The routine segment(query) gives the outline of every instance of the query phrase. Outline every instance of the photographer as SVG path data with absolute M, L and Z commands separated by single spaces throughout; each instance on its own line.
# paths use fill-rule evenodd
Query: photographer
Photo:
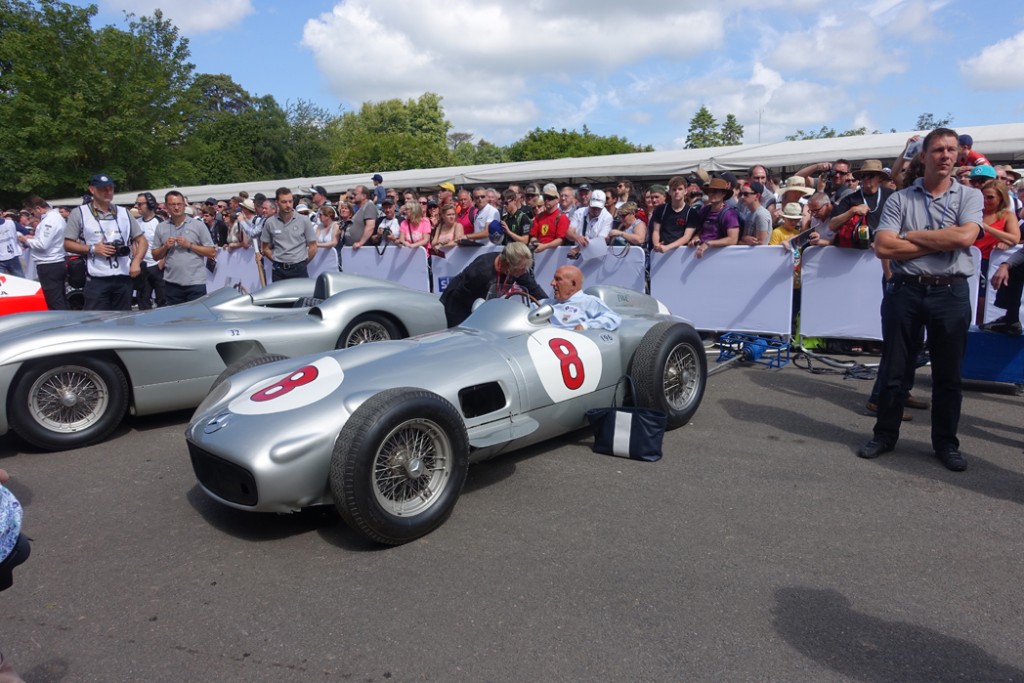
M 850 162 L 844 159 L 839 159 L 834 162 L 824 162 L 812 164 L 799 170 L 795 175 L 805 178 L 809 188 L 826 193 L 834 204 L 838 204 L 845 196 L 854 190 L 855 180 L 850 170 Z M 810 178 L 815 173 L 821 173 L 817 178 Z
M 163 260 L 166 301 L 168 306 L 195 300 L 206 294 L 207 260 L 216 258 L 216 249 L 209 231 L 202 222 L 185 214 L 185 199 L 180 192 L 171 190 L 164 198 L 171 216 L 169 222 L 158 224 L 155 234 L 155 245 L 151 254 L 156 261 Z
M 88 278 L 84 290 L 84 310 L 130 310 L 134 278 L 141 274 L 141 262 L 146 253 L 148 244 L 142 229 L 126 209 L 113 204 L 114 183 L 106 174 L 96 174 L 89 180 L 89 190 L 93 199 L 90 203 L 73 209 L 67 221 L 64 243 L 66 252 L 87 257 Z

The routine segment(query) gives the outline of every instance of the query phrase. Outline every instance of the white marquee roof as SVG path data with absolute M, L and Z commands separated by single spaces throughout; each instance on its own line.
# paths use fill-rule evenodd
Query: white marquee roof
M 902 150 L 910 134 L 905 132 L 801 141 L 788 141 L 714 148 L 673 150 L 579 158 L 384 172 L 384 186 L 391 187 L 435 188 L 442 182 L 452 182 L 458 185 L 498 185 L 535 180 L 573 183 L 602 182 L 621 177 L 665 182 L 669 177 L 690 172 L 699 167 L 709 170 L 744 170 L 755 164 L 762 164 L 772 169 L 797 169 L 816 162 L 845 158 L 854 161 L 866 159 L 894 159 Z M 258 192 L 271 196 L 278 187 L 287 186 L 300 195 L 313 185 L 321 185 L 331 194 L 348 190 L 359 184 L 369 185 L 373 169 L 365 173 L 322 177 L 284 179 L 177 188 L 193 202 L 210 197 L 226 199 L 245 189 L 252 195 Z M 958 133 L 969 133 L 974 139 L 974 147 L 991 159 L 1019 165 L 1024 156 L 1024 124 L 997 125 L 957 128 Z M 115 203 L 126 204 L 133 202 L 138 192 L 134 191 L 115 195 Z M 53 200 L 53 204 L 78 204 L 81 198 Z M 170 188 L 153 188 L 152 192 L 160 199 Z

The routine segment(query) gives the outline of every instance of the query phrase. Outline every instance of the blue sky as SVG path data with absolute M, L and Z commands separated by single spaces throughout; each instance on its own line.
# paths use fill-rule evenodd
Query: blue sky
M 333 111 L 358 109 L 363 101 L 417 97 L 426 90 L 439 93 L 453 129 L 505 145 L 534 128 L 582 128 L 666 150 L 683 146 L 692 114 L 703 104 L 721 121 L 732 112 L 745 127 L 745 142 L 772 142 L 796 131 L 828 127 L 910 130 L 921 112 L 953 117 L 953 127 L 1017 122 L 1024 119 L 1024 14 L 1018 1 L 920 0 L 756 0 L 607 2 L 603 0 L 305 0 L 289 3 L 265 0 L 98 0 L 97 24 L 122 24 L 124 10 L 147 16 L 158 6 L 188 37 L 196 72 L 226 73 L 254 95 L 272 94 L 281 104 L 303 98 Z

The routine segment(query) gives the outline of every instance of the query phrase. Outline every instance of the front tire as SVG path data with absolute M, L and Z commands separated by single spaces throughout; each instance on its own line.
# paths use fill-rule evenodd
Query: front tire
M 707 380 L 707 362 L 702 342 L 697 332 L 688 324 L 665 321 L 652 327 L 642 339 L 633 356 L 630 373 L 634 380 L 637 394 L 634 398 L 635 405 L 661 410 L 667 414 L 667 428 L 672 429 L 685 425 L 693 416 L 701 403 Z
M 64 358 L 53 358 L 31 364 L 19 374 L 11 394 L 9 412 L 14 430 L 32 445 L 47 451 L 57 451 L 87 446 L 105 439 L 120 423 L 126 412 L 128 404 L 128 384 L 121 369 L 113 362 L 84 356 L 72 356 Z
M 450 516 L 466 479 L 469 447 L 465 426 L 456 409 L 441 396 L 424 390 L 406 387 L 382 391 L 364 402 L 350 417 L 336 441 L 330 469 L 330 488 L 340 515 L 352 529 L 379 543 L 397 545 L 420 538 L 440 526 Z
M 347 325 L 340 336 L 335 348 L 340 349 L 347 348 L 365 343 L 397 339 L 402 336 L 400 331 L 392 320 L 382 315 L 374 313 L 366 313 L 358 316 Z
M 215 380 L 210 389 L 211 392 L 227 379 L 232 376 L 246 370 L 270 363 L 288 359 L 287 356 L 279 354 L 265 354 L 259 356 L 244 358 L 228 366 Z

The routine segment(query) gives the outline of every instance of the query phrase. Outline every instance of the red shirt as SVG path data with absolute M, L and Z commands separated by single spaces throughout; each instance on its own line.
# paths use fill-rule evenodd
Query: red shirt
M 980 153 L 972 149 L 967 154 L 965 158 L 960 161 L 959 165 L 964 166 L 968 166 L 991 165 L 990 161 Z
M 557 208 L 549 212 L 544 212 L 537 215 L 533 221 L 530 232 L 530 237 L 535 238 L 541 243 L 547 243 L 560 238 L 565 238 L 569 225 L 569 219 L 565 213 Z

